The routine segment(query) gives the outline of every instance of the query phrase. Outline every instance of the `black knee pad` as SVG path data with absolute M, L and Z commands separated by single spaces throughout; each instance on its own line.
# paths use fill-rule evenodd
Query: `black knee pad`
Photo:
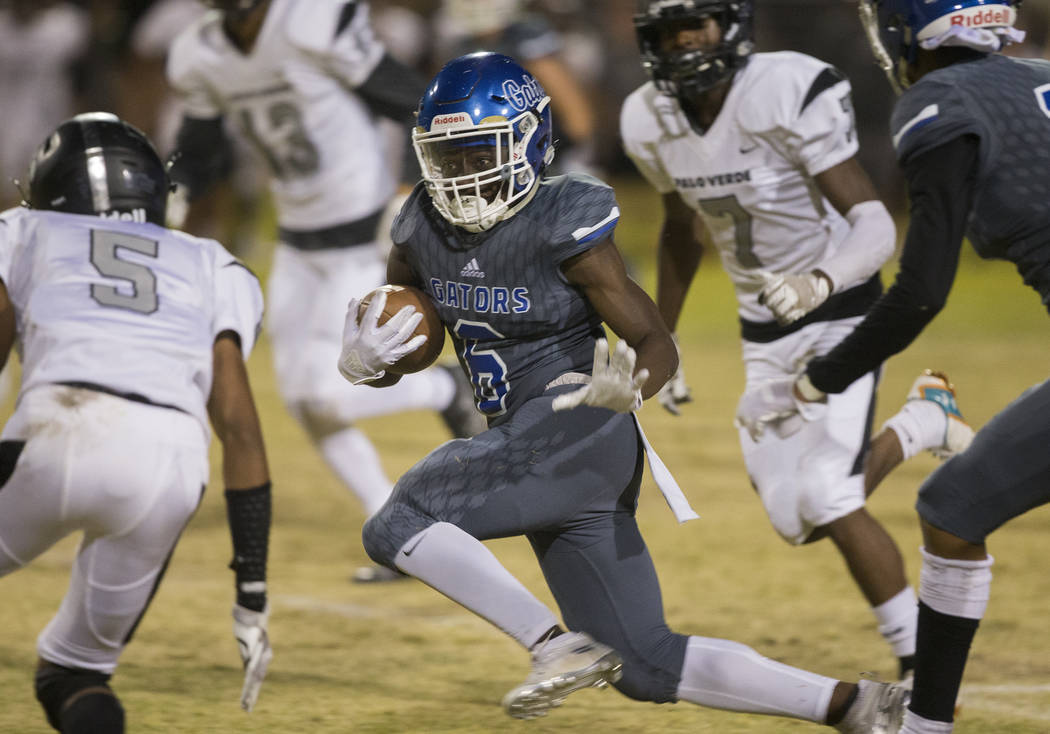
M 44 710 L 50 725 L 63 734 L 124 734 L 124 711 L 114 692 L 108 686 L 110 675 L 87 670 L 69 668 L 42 661 L 35 674 L 35 694 Z

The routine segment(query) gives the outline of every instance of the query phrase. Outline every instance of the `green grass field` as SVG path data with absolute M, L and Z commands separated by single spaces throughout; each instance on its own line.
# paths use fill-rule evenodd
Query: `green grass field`
M 370 587 L 346 582 L 353 567 L 367 562 L 360 544 L 361 509 L 330 473 L 279 403 L 264 341 L 252 356 L 250 367 L 266 433 L 276 493 L 270 576 L 274 661 L 255 712 L 246 715 L 237 707 L 242 673 L 231 631 L 232 576 L 221 484 L 217 475 L 113 681 L 127 709 L 131 733 L 497 732 L 708 732 L 720 734 L 821 731 L 806 723 L 717 712 L 685 704 L 656 706 L 629 701 L 612 690 L 581 692 L 545 719 L 522 723 L 505 717 L 498 701 L 528 673 L 528 655 L 502 634 L 416 581 Z M 747 481 L 731 419 L 743 381 L 731 288 L 712 253 L 693 288 L 681 334 L 686 370 L 696 399 L 679 419 L 669 416 L 654 401 L 641 411 L 648 436 L 703 518 L 679 526 L 647 477 L 639 517 L 661 577 L 668 620 L 679 631 L 742 641 L 771 657 L 840 678 L 854 679 L 864 670 L 889 679 L 896 665 L 875 630 L 873 619 L 829 542 L 791 549 L 775 535 Z M 961 407 L 974 425 L 981 425 L 1024 388 L 1047 377 L 1049 322 L 1041 305 L 1008 265 L 981 262 L 966 256 L 948 307 L 915 345 L 888 363 L 881 392 L 878 424 L 895 411 L 916 374 L 926 366 L 947 370 L 960 389 Z M 1044 507 L 1012 523 L 991 539 L 996 560 L 992 599 L 968 667 L 958 734 L 1047 734 L 1050 730 L 1050 644 L 1046 608 L 1050 595 L 1048 512 Z M 49 732 L 31 689 L 35 637 L 60 603 L 76 541 L 71 537 L 24 570 L 0 581 L 0 733 L 22 734 Z M 937 462 L 924 455 L 901 467 L 880 488 L 869 505 L 900 543 L 912 579 L 917 581 L 919 533 L 912 505 L 917 487 Z M 393 477 L 446 437 L 431 414 L 402 414 L 366 425 Z M 629 185 L 620 189 L 623 218 L 618 239 L 648 287 L 658 204 L 654 197 Z M 551 601 L 526 541 L 513 539 L 490 544 L 495 553 L 543 600 Z

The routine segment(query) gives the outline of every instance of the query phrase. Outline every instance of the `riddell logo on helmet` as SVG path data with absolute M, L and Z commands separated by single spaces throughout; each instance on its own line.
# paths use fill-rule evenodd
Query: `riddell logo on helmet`
M 1011 25 L 1012 21 L 1008 7 L 1002 6 L 998 7 L 990 7 L 983 11 L 979 9 L 975 12 L 954 14 L 950 16 L 950 24 L 954 26 L 975 27 L 1002 26 Z
M 465 124 L 472 125 L 473 121 L 469 114 L 462 112 L 457 112 L 448 114 L 438 115 L 433 118 L 431 122 L 431 131 L 457 126 Z

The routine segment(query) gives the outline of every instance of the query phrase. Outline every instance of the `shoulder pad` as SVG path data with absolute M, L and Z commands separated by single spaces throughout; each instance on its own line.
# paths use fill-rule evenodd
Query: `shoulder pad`
M 846 76 L 829 64 L 807 55 L 789 51 L 754 54 L 742 73 L 745 94 L 739 108 L 738 119 L 743 128 L 753 134 L 777 128 L 789 128 L 820 94 L 840 84 L 850 85 Z
M 180 32 L 173 41 L 168 54 L 166 64 L 166 74 L 169 82 L 177 89 L 182 89 L 192 84 L 191 80 L 195 73 L 196 60 L 200 58 L 199 48 L 203 45 L 202 36 L 210 26 L 221 22 L 219 14 L 209 11 Z
M 396 245 L 400 246 L 406 243 L 417 229 L 423 218 L 423 207 L 430 204 L 427 200 L 429 196 L 424 185 L 421 181 L 413 189 L 392 221 L 390 234 L 392 242 Z
M 942 82 L 932 77 L 927 77 L 905 91 L 897 101 L 891 119 L 892 140 L 898 159 L 902 161 L 943 144 L 960 135 L 971 133 L 980 135 L 982 131 L 978 119 L 968 112 L 964 95 L 955 84 Z
M 349 0 L 310 0 L 306 2 L 292 2 L 285 21 L 286 37 L 293 46 L 301 50 L 312 53 L 323 53 L 331 48 L 344 23 L 355 25 L 368 22 L 368 3 Z
M 550 235 L 555 257 L 557 262 L 584 251 L 611 236 L 619 218 L 619 211 L 613 189 L 607 184 L 589 175 L 581 173 L 572 173 L 545 180 L 544 184 L 550 186 L 550 195 L 553 199 L 547 199 L 550 210 Z
M 648 82 L 630 94 L 623 103 L 620 116 L 620 129 L 622 140 L 634 143 L 650 143 L 658 141 L 664 132 L 660 111 L 664 108 L 675 117 L 678 113 L 677 101 L 659 92 L 652 82 Z

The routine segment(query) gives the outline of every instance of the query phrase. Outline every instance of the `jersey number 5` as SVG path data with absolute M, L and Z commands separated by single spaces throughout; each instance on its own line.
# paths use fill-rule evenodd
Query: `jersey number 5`
M 117 252 L 118 246 L 156 259 L 158 252 L 157 241 L 122 233 L 97 230 L 91 230 L 90 262 L 102 276 L 129 282 L 131 293 L 122 292 L 115 286 L 92 284 L 90 292 L 93 300 L 104 306 L 120 308 L 150 315 L 158 309 L 157 283 L 155 274 L 146 266 L 120 259 Z

